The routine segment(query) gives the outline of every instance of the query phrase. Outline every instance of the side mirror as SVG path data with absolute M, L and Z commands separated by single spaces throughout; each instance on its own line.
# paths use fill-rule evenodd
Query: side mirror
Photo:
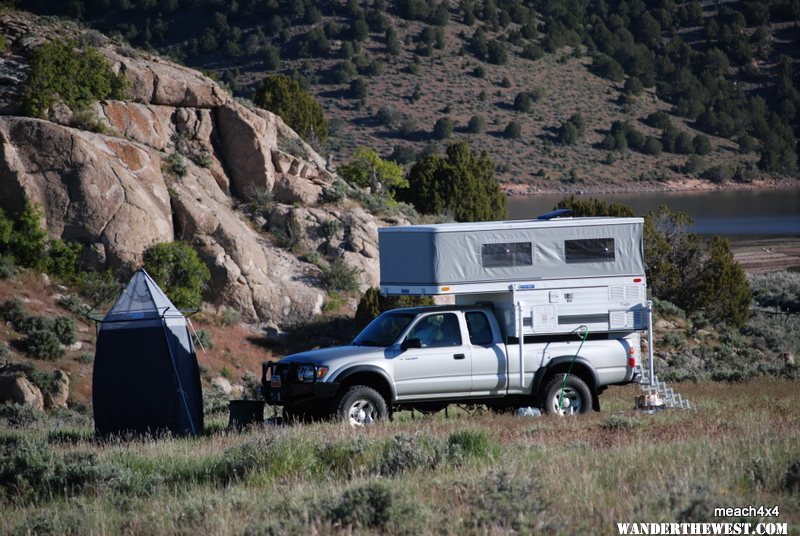
M 406 338 L 401 344 L 401 348 L 404 352 L 409 349 L 418 349 L 422 347 L 420 339 L 416 338 Z

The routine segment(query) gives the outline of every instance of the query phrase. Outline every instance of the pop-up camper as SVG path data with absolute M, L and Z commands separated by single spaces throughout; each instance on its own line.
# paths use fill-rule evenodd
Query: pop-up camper
M 635 331 L 646 329 L 646 285 L 643 252 L 643 218 L 560 218 L 560 219 L 406 226 L 379 229 L 381 293 L 396 295 L 453 295 L 458 305 L 491 304 L 508 338 L 516 338 L 518 333 L 529 335 L 568 333 L 583 325 L 593 332 Z

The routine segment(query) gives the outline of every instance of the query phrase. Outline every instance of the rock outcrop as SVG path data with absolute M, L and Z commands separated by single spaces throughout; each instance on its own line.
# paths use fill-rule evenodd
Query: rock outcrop
M 9 402 L 19 404 L 27 405 L 39 411 L 44 410 L 44 401 L 43 396 L 39 388 L 34 385 L 20 372 L 0 374 L 0 403 L 4 403 Z
M 13 212 L 29 200 L 42 207 L 50 235 L 83 244 L 82 264 L 93 269 L 132 270 L 140 265 L 144 251 L 153 244 L 178 239 L 192 243 L 212 271 L 210 303 L 237 308 L 246 321 L 259 321 L 283 329 L 319 313 L 326 293 L 318 285 L 319 268 L 298 255 L 315 251 L 330 258 L 342 257 L 361 273 L 362 286 L 377 285 L 377 227 L 385 224 L 350 201 L 346 206 L 319 205 L 322 194 L 336 178 L 325 166 L 325 161 L 277 116 L 265 110 L 252 109 L 231 98 L 217 83 L 195 71 L 158 58 L 135 54 L 107 42 L 101 49 L 115 71 L 124 73 L 129 86 L 129 100 L 97 102 L 92 109 L 100 133 L 76 128 L 74 115 L 62 106 L 46 120 L 0 114 L 0 207 Z M 28 67 L 13 68 L 21 53 L 44 41 L 29 38 L 40 30 L 32 16 L 8 13 L 0 15 L 0 28 L 7 28 L 10 64 L 0 55 L 0 83 L 20 84 L 13 74 Z M 301 224 L 302 246 L 291 251 L 276 246 L 268 231 L 284 228 L 289 215 Z M 255 220 L 239 209 L 260 198 L 269 200 L 267 210 Z
M 45 409 L 63 408 L 67 408 L 67 404 L 70 392 L 70 381 L 68 375 L 60 369 L 56 369 L 53 373 L 53 382 L 51 388 L 43 394 L 44 402 Z

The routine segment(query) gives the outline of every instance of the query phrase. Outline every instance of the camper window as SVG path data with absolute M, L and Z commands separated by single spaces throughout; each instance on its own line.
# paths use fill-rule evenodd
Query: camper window
M 615 259 L 615 246 L 613 238 L 603 238 L 599 239 L 591 239 L 565 240 L 565 257 L 566 263 L 603 262 L 613 262 Z
M 516 243 L 505 243 L 483 244 L 481 250 L 483 268 L 498 267 L 528 266 L 532 265 L 532 244 L 529 242 L 518 242 Z

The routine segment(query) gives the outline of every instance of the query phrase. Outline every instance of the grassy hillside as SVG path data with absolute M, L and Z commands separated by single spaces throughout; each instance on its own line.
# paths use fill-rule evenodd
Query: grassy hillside
M 666 187 L 698 176 L 704 183 L 749 182 L 761 176 L 793 176 L 797 164 L 796 141 L 800 95 L 796 90 L 798 37 L 792 28 L 800 13 L 797 0 L 751 1 L 712 3 L 663 1 L 651 5 L 635 0 L 583 4 L 563 0 L 445 1 L 409 0 L 362 2 L 314 2 L 303 0 L 220 2 L 209 0 L 185 0 L 105 2 L 86 0 L 55 4 L 36 0 L 17 0 L 20 8 L 75 17 L 137 46 L 150 47 L 220 76 L 241 96 L 252 96 L 267 73 L 283 72 L 296 77 L 321 101 L 331 122 L 331 138 L 322 153 L 331 153 L 334 163 L 343 163 L 359 145 L 367 145 L 406 164 L 456 138 L 467 139 L 475 148 L 486 149 L 497 165 L 499 179 L 511 190 Z M 666 117 L 650 115 L 661 109 L 669 112 Z
M 800 392 L 792 382 L 762 381 L 735 384 L 707 383 L 681 385 L 679 390 L 697 404 L 697 411 L 667 411 L 651 416 L 631 412 L 636 387 L 612 388 L 607 394 L 608 412 L 575 419 L 472 415 L 457 411 L 425 418 L 408 416 L 361 431 L 333 424 L 257 429 L 241 434 L 222 434 L 217 420 L 213 433 L 198 439 L 169 439 L 105 443 L 92 440 L 90 422 L 66 411 L 45 420 L 29 421 L 5 412 L 0 429 L 0 499 L 4 513 L 3 533 L 292 534 L 325 533 L 406 534 L 504 533 L 615 534 L 617 522 L 785 522 L 791 535 L 800 524 L 800 419 L 794 409 L 800 401 Z M 750 504 L 779 508 L 779 517 L 725 519 L 713 517 L 714 507 L 739 507 Z

